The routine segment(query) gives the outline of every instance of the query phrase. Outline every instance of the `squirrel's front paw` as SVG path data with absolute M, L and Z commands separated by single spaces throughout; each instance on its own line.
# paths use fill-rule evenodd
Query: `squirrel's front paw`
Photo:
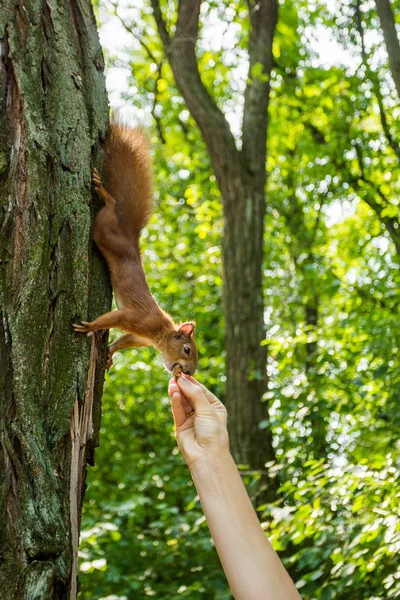
M 82 320 L 80 324 L 73 324 L 73 327 L 76 333 L 87 333 L 88 336 L 90 336 L 94 333 L 91 328 L 91 324 L 87 322 L 83 321 Z

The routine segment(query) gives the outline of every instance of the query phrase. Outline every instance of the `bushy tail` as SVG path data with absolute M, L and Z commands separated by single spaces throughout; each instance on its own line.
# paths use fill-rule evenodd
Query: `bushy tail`
M 116 200 L 122 227 L 127 234 L 138 238 L 142 229 L 147 223 L 152 213 L 153 203 L 152 186 L 151 163 L 149 152 L 149 142 L 144 132 L 139 128 L 134 128 L 115 122 L 111 124 L 105 148 L 105 158 L 103 166 L 104 184 L 111 196 Z

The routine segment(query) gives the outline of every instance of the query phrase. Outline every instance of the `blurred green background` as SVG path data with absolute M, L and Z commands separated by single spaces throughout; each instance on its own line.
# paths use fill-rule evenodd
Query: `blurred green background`
M 400 241 L 399 213 L 400 109 L 374 2 L 281 1 L 275 39 L 269 118 L 264 273 L 269 385 L 265 398 L 271 416 L 258 426 L 272 431 L 277 463 L 269 466 L 280 482 L 278 501 L 258 508 L 264 529 L 287 566 L 304 600 L 400 598 L 399 433 L 400 373 L 398 353 L 400 330 L 398 313 Z M 81 600 L 180 599 L 229 599 L 230 594 L 187 469 L 176 449 L 167 392 L 168 376 L 154 350 L 145 348 L 118 353 L 105 385 L 100 443 L 94 468 L 90 468 L 83 515 L 80 554 Z M 150 289 L 162 307 L 178 320 L 196 319 L 199 351 L 198 378 L 223 399 L 224 392 L 224 325 L 221 296 L 222 270 L 221 258 L 222 208 L 206 147 L 177 90 L 159 41 L 148 0 L 134 5 L 105 0 L 97 6 L 101 37 L 105 52 L 111 104 L 124 116 L 146 125 L 152 137 L 156 209 L 142 240 L 144 266 Z M 198 59 L 202 79 L 225 114 L 238 141 L 247 73 L 248 12 L 246 2 L 203 2 Z M 172 20 L 176 3 L 167 2 L 163 8 Z M 400 6 L 393 2 L 391 8 L 400 28 Z M 257 475 L 244 477 L 251 493 Z M 318 315 L 313 325 L 307 317 L 311 308 Z

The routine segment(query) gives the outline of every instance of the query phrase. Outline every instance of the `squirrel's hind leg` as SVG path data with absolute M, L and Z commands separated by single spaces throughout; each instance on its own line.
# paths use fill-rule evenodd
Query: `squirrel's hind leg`
M 99 174 L 97 170 L 93 168 L 92 176 L 92 180 L 97 193 L 102 198 L 106 205 L 110 204 L 111 205 L 115 205 L 115 201 L 113 197 L 109 194 L 103 185 Z
M 98 247 L 108 262 L 111 270 L 110 261 L 118 257 L 122 257 L 126 256 L 130 253 L 131 247 L 130 240 L 123 235 L 120 221 L 117 215 L 117 205 L 116 201 L 107 191 L 101 183 L 100 177 L 95 169 L 93 171 L 93 181 L 96 190 L 99 195 L 104 201 L 105 205 L 98 213 L 93 229 L 93 238 Z

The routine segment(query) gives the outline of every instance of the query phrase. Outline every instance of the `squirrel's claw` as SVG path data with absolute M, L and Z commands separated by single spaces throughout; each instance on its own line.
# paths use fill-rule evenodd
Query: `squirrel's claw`
M 92 181 L 96 189 L 102 187 L 102 184 L 101 179 L 97 171 L 95 170 L 94 169 L 92 176 Z
M 76 333 L 87 333 L 88 336 L 93 334 L 94 333 L 91 329 L 90 323 L 83 321 L 82 320 L 80 324 L 73 323 L 73 327 Z
M 98 195 L 102 198 L 105 203 L 106 204 L 113 203 L 115 202 L 103 185 L 99 174 L 97 170 L 93 168 L 92 175 L 92 181 L 96 191 Z
M 97 170 L 98 169 L 93 169 L 92 174 L 92 181 L 97 191 L 100 188 L 102 188 L 102 185 L 101 178 Z

